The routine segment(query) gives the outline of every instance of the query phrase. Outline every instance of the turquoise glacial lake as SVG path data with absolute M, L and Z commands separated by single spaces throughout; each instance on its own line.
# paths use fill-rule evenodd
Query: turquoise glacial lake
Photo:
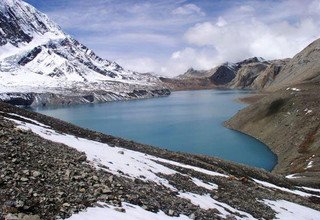
M 222 158 L 228 160 L 270 170 L 275 166 L 277 159 L 267 146 L 255 139 L 239 132 L 228 129 L 223 126 L 223 122 L 229 119 L 245 106 L 245 105 L 234 100 L 238 98 L 249 94 L 245 91 L 229 90 L 201 90 L 199 91 L 185 91 L 173 92 L 170 96 L 151 99 L 93 104 L 76 105 L 64 107 L 41 107 L 34 110 L 43 114 L 55 117 L 82 127 L 87 128 L 142 143 L 149 144 L 174 151 L 178 151 L 191 153 L 208 155 Z

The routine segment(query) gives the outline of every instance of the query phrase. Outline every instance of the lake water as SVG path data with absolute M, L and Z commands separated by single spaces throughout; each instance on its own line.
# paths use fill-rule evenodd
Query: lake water
M 168 97 L 141 100 L 95 104 L 76 105 L 72 106 L 55 108 L 41 108 L 35 109 L 35 111 L 64 120 L 83 127 L 132 140 L 142 143 L 149 144 L 175 151 L 179 151 L 214 156 L 253 166 L 271 170 L 276 163 L 276 156 L 262 143 L 253 138 L 238 132 L 228 129 L 223 126 L 223 122 L 233 116 L 239 110 L 246 106 L 234 100 L 248 93 L 244 91 L 224 90 L 202 90 L 200 91 L 188 91 L 174 92 Z

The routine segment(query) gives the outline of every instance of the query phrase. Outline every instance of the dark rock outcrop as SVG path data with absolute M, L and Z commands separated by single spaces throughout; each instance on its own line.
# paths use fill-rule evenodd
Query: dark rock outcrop
M 232 81 L 235 78 L 236 74 L 234 69 L 228 66 L 224 65 L 218 67 L 213 75 L 209 77 L 210 81 L 216 85 L 225 85 Z
M 37 47 L 35 48 L 24 57 L 19 60 L 21 61 L 18 61 L 18 64 L 22 66 L 26 65 L 28 63 L 34 59 L 42 50 L 42 48 L 41 47 Z

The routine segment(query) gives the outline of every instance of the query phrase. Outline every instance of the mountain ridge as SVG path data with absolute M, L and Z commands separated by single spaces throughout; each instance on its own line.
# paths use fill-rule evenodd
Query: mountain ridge
M 320 67 L 317 61 L 320 57 L 319 49 L 320 47 L 320 39 L 317 39 L 297 54 L 292 58 L 269 60 L 265 60 L 260 57 L 252 57 L 236 63 L 231 63 L 227 62 L 208 70 L 196 70 L 191 68 L 185 73 L 173 78 L 161 78 L 173 90 L 186 90 L 190 89 L 188 86 L 182 86 L 191 80 L 204 81 L 208 81 L 207 88 L 251 89 L 263 91 L 273 91 L 292 84 L 297 84 L 311 80 L 316 81 L 320 81 L 320 74 L 318 70 Z M 195 83 L 191 89 L 196 88 L 197 87 L 197 83 Z M 199 88 L 204 89 L 203 85 L 199 84 Z
M 157 77 L 150 74 L 141 74 L 130 70 L 126 70 L 116 63 L 102 58 L 98 56 L 91 50 L 70 36 L 64 33 L 60 27 L 49 19 L 46 15 L 40 12 L 32 6 L 20 0 L 1 0 L 0 15 L 0 80 L 0 89 L 1 97 L 6 97 L 5 101 L 10 101 L 10 94 L 16 94 L 23 98 L 24 94 L 34 92 L 42 94 L 47 93 L 53 94 L 55 98 L 60 97 L 61 101 L 54 104 L 65 103 L 62 96 L 74 96 L 75 102 L 82 102 L 84 96 L 92 95 L 95 97 L 94 102 L 108 101 L 114 100 L 109 98 L 109 94 L 116 94 L 116 100 L 123 100 L 135 98 L 144 98 L 171 94 Z M 37 105 L 42 102 L 50 104 L 50 100 L 46 99 L 32 104 Z M 42 99 L 41 94 L 37 99 Z M 134 91 L 145 91 L 138 93 Z M 158 93 L 153 91 L 163 91 Z M 132 93 L 136 94 L 133 98 Z

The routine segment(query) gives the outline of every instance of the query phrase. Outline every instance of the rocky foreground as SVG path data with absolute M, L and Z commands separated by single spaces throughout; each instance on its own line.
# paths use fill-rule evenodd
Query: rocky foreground
M 210 157 L 180 153 L 176 153 L 129 141 L 81 128 L 47 116 L 17 108 L 0 102 L 0 204 L 1 210 L 0 219 L 73 219 L 77 220 L 88 219 L 184 219 L 288 219 L 316 219 L 320 214 L 320 189 L 316 189 L 317 185 L 308 184 L 304 185 L 279 175 Z

